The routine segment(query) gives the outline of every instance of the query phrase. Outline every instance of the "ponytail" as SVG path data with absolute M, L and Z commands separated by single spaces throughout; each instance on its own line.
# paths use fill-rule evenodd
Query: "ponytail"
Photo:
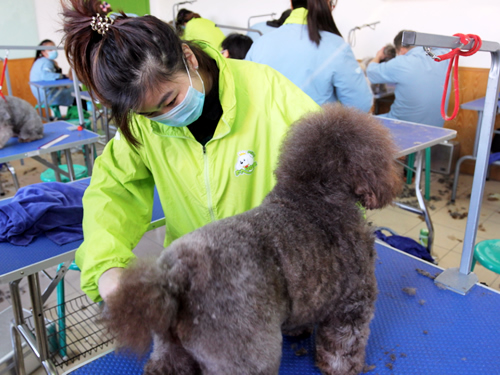
M 96 16 L 95 11 L 99 4 L 100 0 L 62 0 L 63 10 L 62 14 L 66 57 L 81 82 L 87 85 L 91 96 L 98 99 L 105 106 L 111 108 L 114 119 L 122 134 L 131 145 L 138 147 L 140 143 L 133 134 L 129 124 L 134 112 L 140 108 L 149 91 L 157 87 L 161 83 L 170 81 L 175 74 L 184 69 L 182 43 L 171 27 L 154 16 L 128 17 L 122 12 L 114 18 L 114 21 L 102 35 L 91 27 L 92 17 Z M 101 18 L 105 18 L 104 11 L 100 10 Z
M 302 7 L 308 10 L 307 22 L 309 37 L 311 41 L 319 45 L 321 38 L 320 31 L 327 31 L 342 37 L 342 36 L 334 21 L 329 4 L 326 0 L 292 0 L 292 5 L 294 9 Z

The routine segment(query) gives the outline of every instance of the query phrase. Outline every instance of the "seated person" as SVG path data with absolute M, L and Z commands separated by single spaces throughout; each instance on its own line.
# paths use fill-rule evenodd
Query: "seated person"
M 253 42 L 251 38 L 247 36 L 240 34 L 236 33 L 232 33 L 226 37 L 222 43 L 222 55 L 227 58 L 239 59 L 243 60 L 245 57 Z
M 448 64 L 447 62 L 436 62 L 420 47 L 406 46 L 402 45 L 403 30 L 396 35 L 394 42 L 397 56 L 389 61 L 382 63 L 381 61 L 386 57 L 383 48 L 377 52 L 376 57 L 367 65 L 366 73 L 369 80 L 372 84 L 395 83 L 395 100 L 391 107 L 390 112 L 382 115 L 386 117 L 441 127 L 445 124 L 441 114 L 441 103 Z M 440 55 L 448 51 L 443 49 L 434 49 L 433 53 Z M 446 109 L 448 97 L 446 103 Z
M 176 31 L 181 39 L 189 41 L 199 40 L 207 42 L 213 47 L 219 50 L 221 49 L 221 44 L 225 37 L 224 33 L 215 25 L 215 23 L 207 19 L 201 17 L 199 14 L 183 8 L 178 11 L 176 22 Z
M 61 73 L 61 70 L 55 60 L 58 55 L 58 50 L 38 50 L 35 57 L 30 73 L 30 81 L 51 81 L 65 78 L 69 78 Z M 59 88 L 54 88 L 46 89 L 49 105 L 56 105 L 69 106 L 73 104 L 74 100 L 72 87 L 63 88 Z M 45 105 L 45 93 L 43 89 L 38 90 L 35 86 L 31 86 L 31 90 L 40 105 Z M 38 44 L 41 46 L 55 46 L 54 42 L 47 39 Z

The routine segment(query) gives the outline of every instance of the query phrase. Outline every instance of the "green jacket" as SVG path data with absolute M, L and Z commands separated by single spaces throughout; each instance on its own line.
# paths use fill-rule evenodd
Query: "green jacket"
M 267 66 L 246 61 L 223 58 L 221 54 L 205 43 L 199 43 L 206 52 L 215 59 L 220 70 L 219 83 L 219 95 L 223 112 L 213 138 L 204 147 L 195 140 L 187 127 L 171 127 L 157 123 L 139 115 L 132 117 L 131 128 L 143 147 L 132 147 L 119 133 L 106 146 L 101 156 L 96 159 L 91 182 L 83 198 L 84 214 L 83 224 L 84 241 L 76 253 L 76 262 L 81 270 L 81 288 L 95 301 L 99 300 L 98 281 L 102 273 L 111 267 L 125 267 L 134 257 L 132 251 L 146 231 L 151 219 L 154 187 L 156 185 L 166 219 L 166 231 L 165 246 L 175 239 L 210 222 L 240 213 L 259 205 L 275 183 L 273 172 L 278 157 L 280 143 L 290 124 L 308 112 L 321 109 L 317 104 L 282 75 Z
M 193 18 L 186 23 L 184 32 L 181 38 L 188 41 L 204 41 L 208 43 L 213 47 L 220 51 L 222 42 L 225 38 L 225 36 L 221 30 L 215 25 L 215 23 L 207 19 L 201 18 Z

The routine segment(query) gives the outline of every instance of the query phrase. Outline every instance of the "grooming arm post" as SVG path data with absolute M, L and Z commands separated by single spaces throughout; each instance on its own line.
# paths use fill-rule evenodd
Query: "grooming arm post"
M 478 149 L 470 203 L 464 239 L 460 268 L 451 268 L 446 270 L 435 279 L 435 281 L 458 293 L 465 295 L 478 280 L 477 276 L 471 272 L 475 241 L 479 222 L 479 218 L 488 166 L 488 159 L 496 114 L 500 79 L 500 43 L 484 41 L 479 51 L 490 52 L 492 59 L 486 94 L 484 111 L 479 136 Z M 404 31 L 402 44 L 427 47 L 456 48 L 461 45 L 459 37 L 453 37 Z M 471 40 L 463 49 L 470 49 L 475 42 Z

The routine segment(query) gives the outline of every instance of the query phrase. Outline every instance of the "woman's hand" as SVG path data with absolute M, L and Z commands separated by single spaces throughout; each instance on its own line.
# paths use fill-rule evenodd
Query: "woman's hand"
M 111 268 L 103 273 L 99 279 L 98 286 L 99 292 L 104 301 L 106 302 L 107 297 L 111 294 L 118 288 L 121 275 L 124 269 L 122 268 Z

